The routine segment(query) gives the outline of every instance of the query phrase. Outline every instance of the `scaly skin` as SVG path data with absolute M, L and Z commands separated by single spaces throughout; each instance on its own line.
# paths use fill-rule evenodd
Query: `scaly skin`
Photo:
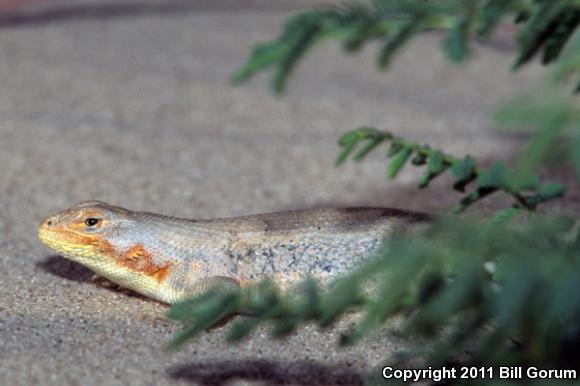
M 421 223 L 427 220 L 426 215 L 392 209 L 378 208 L 325 209 L 283 212 L 226 219 L 198 220 L 182 219 L 144 212 L 136 212 L 95 201 L 86 201 L 44 220 L 39 227 L 39 236 L 42 242 L 66 258 L 84 265 L 114 283 L 165 303 L 174 303 L 188 296 L 202 293 L 215 285 L 234 287 L 269 276 L 283 288 L 287 288 L 309 274 L 317 278 L 324 284 L 353 267 L 378 248 L 385 239 L 413 224 Z

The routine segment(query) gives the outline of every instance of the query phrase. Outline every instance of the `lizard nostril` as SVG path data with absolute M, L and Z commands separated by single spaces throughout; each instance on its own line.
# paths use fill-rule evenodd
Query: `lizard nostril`
M 51 226 L 52 225 L 52 221 L 50 220 L 48 220 L 46 224 L 49 226 Z

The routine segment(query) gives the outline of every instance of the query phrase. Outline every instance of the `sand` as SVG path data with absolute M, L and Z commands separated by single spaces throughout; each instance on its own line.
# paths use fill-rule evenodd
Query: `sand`
M 167 307 L 152 301 L 92 284 L 89 271 L 54 254 L 40 243 L 35 232 L 42 218 L 82 200 L 97 199 L 121 206 L 179 216 L 203 218 L 325 206 L 389 206 L 429 212 L 447 211 L 461 196 L 449 190 L 450 178 L 445 177 L 423 192 L 414 188 L 419 170 L 405 170 L 396 181 L 385 180 L 383 150 L 372 154 L 366 162 L 334 168 L 338 138 L 344 131 L 362 125 L 375 125 L 461 156 L 468 152 L 487 163 L 495 159 L 509 160 L 511 151 L 522 144 L 523 137 L 498 130 L 490 115 L 499 102 L 531 88 L 540 77 L 541 69 L 535 65 L 515 74 L 510 72 L 511 52 L 503 46 L 475 47 L 475 59 L 460 66 L 448 65 L 440 51 L 440 36 L 431 34 L 416 41 L 396 59 L 388 74 L 375 71 L 375 46 L 356 56 L 343 56 L 337 44 L 325 44 L 300 64 L 284 98 L 270 96 L 265 74 L 238 88 L 230 87 L 229 76 L 244 62 L 253 43 L 276 36 L 285 17 L 297 3 L 263 1 L 165 2 L 167 8 L 137 2 L 62 1 L 29 5 L 8 17 L 0 17 L 0 360 L 0 385 L 23 385 L 308 384 L 358 384 L 365 373 L 410 346 L 388 330 L 349 349 L 338 349 L 338 338 L 353 322 L 351 318 L 324 332 L 310 325 L 283 341 L 271 341 L 265 328 L 239 345 L 225 344 L 225 326 L 210 330 L 177 352 L 167 353 L 163 348 L 179 327 L 159 319 Z M 578 191 L 555 206 L 555 210 L 578 212 Z M 507 202 L 494 197 L 472 211 L 487 213 Z

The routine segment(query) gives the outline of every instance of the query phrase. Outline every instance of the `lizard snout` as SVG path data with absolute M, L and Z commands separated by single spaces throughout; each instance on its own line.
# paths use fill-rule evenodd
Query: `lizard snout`
M 42 241 L 46 243 L 46 239 L 56 231 L 57 226 L 58 222 L 54 215 L 43 219 L 38 228 L 38 233 L 39 237 Z
M 48 229 L 52 227 L 55 223 L 55 220 L 52 215 L 51 217 L 50 217 L 45 218 L 40 224 L 39 227 L 40 230 L 44 229 Z

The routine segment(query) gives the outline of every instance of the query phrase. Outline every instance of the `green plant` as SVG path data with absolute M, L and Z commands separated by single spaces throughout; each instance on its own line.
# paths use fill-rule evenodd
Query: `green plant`
M 454 211 L 459 213 L 477 201 L 497 191 L 502 191 L 512 196 L 515 200 L 514 207 L 534 211 L 538 205 L 550 199 L 562 196 L 564 192 L 563 186 L 557 183 L 540 184 L 539 176 L 526 172 L 525 178 L 514 179 L 506 165 L 501 162 L 496 162 L 488 170 L 482 170 L 477 167 L 474 158 L 469 155 L 462 159 L 455 158 L 438 150 L 434 150 L 427 146 L 417 144 L 395 136 L 387 132 L 382 132 L 372 128 L 361 128 L 342 135 L 338 143 L 344 148 L 337 160 L 337 164 L 343 163 L 349 155 L 354 152 L 359 144 L 363 143 L 362 147 L 353 157 L 355 161 L 360 161 L 373 149 L 382 142 L 387 141 L 392 143 L 386 155 L 391 159 L 387 167 L 387 177 L 392 179 L 396 176 L 409 159 L 414 166 L 425 165 L 426 169 L 418 184 L 421 189 L 427 187 L 430 181 L 449 169 L 456 180 L 452 188 L 463 193 L 468 185 L 475 181 L 476 187 L 455 206 Z
M 572 0 L 445 0 L 438 1 L 418 0 L 374 0 L 364 4 L 353 2 L 338 6 L 334 6 L 301 12 L 288 19 L 281 35 L 275 40 L 257 45 L 246 65 L 233 76 L 235 84 L 246 80 L 258 71 L 271 67 L 275 69 L 271 84 L 274 92 L 279 93 L 283 91 L 288 77 L 302 56 L 317 43 L 326 39 L 341 39 L 344 49 L 349 52 L 357 51 L 370 41 L 379 41 L 380 47 L 377 63 L 381 69 L 386 69 L 396 53 L 417 34 L 434 29 L 444 31 L 443 49 L 451 61 L 462 61 L 470 56 L 470 40 L 477 38 L 484 42 L 488 39 L 501 20 L 510 17 L 514 19 L 519 27 L 517 40 L 518 50 L 513 66 L 515 70 L 528 62 L 538 53 L 542 51 L 542 61 L 546 64 L 556 61 L 580 21 L 580 2 Z
M 471 365 L 539 365 L 556 367 L 577 366 L 580 341 L 580 284 L 580 232 L 575 219 L 543 215 L 537 209 L 542 203 L 564 195 L 564 187 L 556 182 L 540 183 L 536 170 L 551 162 L 562 168 L 573 167 L 580 179 L 580 111 L 571 89 L 579 90 L 576 77 L 580 69 L 580 35 L 575 32 L 580 19 L 580 0 L 485 0 L 425 1 L 418 0 L 376 1 L 365 4 L 356 3 L 301 12 L 290 18 L 278 39 L 257 46 L 247 63 L 234 77 L 235 83 L 245 80 L 258 71 L 272 66 L 275 71 L 272 81 L 273 91 L 282 92 L 289 75 L 301 57 L 318 42 L 325 39 L 340 39 L 347 51 L 354 51 L 373 39 L 380 43 L 378 66 L 385 68 L 398 50 L 419 33 L 435 29 L 444 31 L 443 48 L 450 61 L 465 60 L 469 55 L 471 41 L 475 39 L 485 42 L 500 21 L 512 18 L 518 27 L 518 47 L 513 68 L 517 69 L 541 52 L 543 63 L 551 66 L 550 74 L 537 91 L 501 106 L 496 117 L 502 124 L 523 127 L 531 131 L 530 139 L 511 169 L 499 161 L 486 169 L 479 168 L 473 156 L 458 158 L 374 128 L 360 128 L 346 133 L 339 141 L 342 150 L 337 160 L 338 165 L 350 157 L 358 161 L 385 142 L 389 142 L 387 176 L 394 179 L 407 163 L 426 169 L 418 184 L 421 189 L 447 170 L 455 179 L 453 189 L 466 193 L 453 210 L 460 212 L 487 195 L 501 191 L 513 198 L 513 205 L 498 212 L 492 220 L 469 221 L 459 217 L 443 217 L 420 237 L 394 239 L 366 263 L 324 291 L 310 278 L 292 293 L 281 293 L 271 281 L 265 281 L 238 292 L 213 291 L 172 307 L 169 316 L 186 326 L 171 344 L 179 345 L 228 314 L 240 309 L 252 310 L 251 316 L 231 322 L 228 339 L 235 341 L 247 336 L 260 324 L 271 323 L 273 336 L 282 336 L 292 332 L 305 322 L 315 322 L 321 327 L 327 327 L 347 311 L 354 309 L 365 313 L 365 317 L 353 330 L 344 334 L 341 345 L 352 344 L 381 327 L 386 319 L 396 315 L 406 315 L 405 330 L 419 333 L 436 343 L 435 348 L 418 354 L 426 366 L 452 362 L 458 349 L 471 344 L 473 354 L 462 360 Z M 523 213 L 527 221 L 514 223 L 513 219 Z

